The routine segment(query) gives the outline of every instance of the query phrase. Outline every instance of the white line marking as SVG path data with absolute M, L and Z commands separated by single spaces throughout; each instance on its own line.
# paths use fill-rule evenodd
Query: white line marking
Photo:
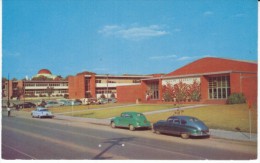
M 15 148 L 2 143 L 2 145 L 15 151 L 19 153 L 29 157 L 29 158 L 37 160 L 35 159 L 38 159 L 34 157 L 19 150 Z

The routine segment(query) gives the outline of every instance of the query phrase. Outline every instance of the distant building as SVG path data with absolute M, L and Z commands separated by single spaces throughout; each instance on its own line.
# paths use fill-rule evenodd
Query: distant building
M 146 75 L 148 76 L 142 75 L 111 75 L 107 74 L 103 75 L 99 75 L 92 72 L 82 72 L 84 73 L 80 73 L 75 76 L 71 76 L 68 78 L 69 88 L 69 98 L 99 98 L 103 96 L 110 98 L 112 96 L 118 97 L 117 96 L 117 91 L 116 87 L 120 86 L 129 85 L 138 85 L 140 84 L 142 79 L 150 78 L 153 76 Z
M 33 77 L 33 78 L 37 78 L 43 76 L 47 78 L 54 79 L 58 76 L 54 75 L 52 75 L 51 71 L 50 71 L 47 69 L 42 69 L 34 76 Z
M 17 97 L 17 95 L 21 92 L 23 92 L 23 96 L 28 97 L 48 97 L 49 95 L 55 97 L 62 97 L 66 94 L 68 94 L 68 81 L 66 80 L 54 80 L 58 76 L 52 74 L 48 69 L 42 69 L 32 78 L 35 78 L 43 76 L 49 79 L 47 80 L 29 80 L 9 81 L 9 88 L 7 80 L 3 85 L 2 88 L 3 93 L 3 97 L 8 97 L 9 94 L 9 99 L 10 98 Z M 9 93 L 8 92 L 9 89 Z
M 167 101 L 176 102 L 181 100 L 181 102 L 189 102 L 212 103 L 225 103 L 228 97 L 233 93 L 242 93 L 245 95 L 246 99 L 255 103 L 257 102 L 257 63 L 253 62 L 219 58 L 208 57 L 197 60 L 163 76 L 143 79 L 139 85 L 131 86 L 121 86 L 117 87 L 117 94 L 118 102 L 135 102 L 136 98 L 144 102 L 150 102 L 159 103 Z

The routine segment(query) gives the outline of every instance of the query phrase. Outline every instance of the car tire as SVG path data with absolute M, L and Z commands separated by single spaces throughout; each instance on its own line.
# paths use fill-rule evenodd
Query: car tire
M 116 128 L 116 126 L 114 122 L 111 122 L 111 126 L 112 128 Z
M 134 131 L 135 129 L 136 128 L 132 125 L 129 125 L 129 129 L 130 131 Z
M 161 132 L 157 130 L 154 130 L 155 133 L 159 135 L 161 134 Z
M 181 136 L 181 138 L 186 139 L 187 139 L 191 136 L 190 135 L 186 133 L 182 133 Z

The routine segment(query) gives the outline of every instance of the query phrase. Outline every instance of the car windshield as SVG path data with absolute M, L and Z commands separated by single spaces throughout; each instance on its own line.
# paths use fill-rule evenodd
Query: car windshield
M 40 109 L 37 111 L 48 111 L 48 109 Z

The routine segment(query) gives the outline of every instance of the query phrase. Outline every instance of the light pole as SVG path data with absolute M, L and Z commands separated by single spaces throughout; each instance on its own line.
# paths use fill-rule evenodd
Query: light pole
M 7 87 L 7 91 L 8 89 L 7 94 L 8 98 L 7 103 L 8 109 L 10 105 L 9 92 L 10 88 L 9 90 L 9 72 L 8 74 L 8 79 L 7 84 L 8 82 Z
M 108 98 L 108 73 L 107 75 L 107 100 Z

